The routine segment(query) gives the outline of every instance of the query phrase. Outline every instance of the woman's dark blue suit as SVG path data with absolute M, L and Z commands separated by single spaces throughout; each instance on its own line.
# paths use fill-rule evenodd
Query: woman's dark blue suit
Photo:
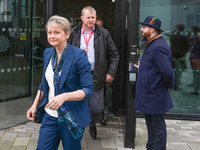
M 75 119 L 79 126 L 84 129 L 91 121 L 88 103 L 88 98 L 92 95 L 93 89 L 93 83 L 90 63 L 89 62 L 85 51 L 68 44 L 68 50 L 66 55 L 64 61 L 61 72 L 60 79 L 59 90 L 59 94 L 76 91 L 77 90 L 83 90 L 86 96 L 83 100 L 79 101 L 67 101 L 63 104 L 68 107 L 72 113 Z M 57 118 L 49 116 L 45 111 L 44 108 L 48 101 L 48 95 L 49 87 L 47 81 L 45 77 L 45 73 L 50 60 L 53 53 L 53 48 L 46 48 L 43 55 L 44 63 L 44 67 L 42 79 L 42 91 L 44 92 L 45 96 L 44 100 L 43 100 L 38 109 L 39 119 L 43 119 L 40 131 L 40 135 L 47 129 L 52 129 L 48 128 L 51 124 L 51 120 L 58 128 L 58 130 L 61 129 L 61 133 L 59 130 L 55 133 L 61 134 L 57 138 L 67 139 L 62 143 L 65 143 L 66 147 L 63 146 L 65 150 L 77 150 L 81 149 L 80 142 L 82 137 L 78 140 L 79 146 L 77 146 L 76 140 L 74 140 L 67 128 L 65 128 L 66 124 L 62 124 L 57 122 Z M 53 144 L 49 145 L 51 146 L 46 148 L 51 150 L 57 149 L 57 146 L 52 147 Z M 39 138 L 38 145 L 44 143 L 43 139 Z M 43 126 L 47 126 L 47 127 L 44 131 Z M 45 134 L 49 132 L 51 131 L 46 131 Z M 41 84 L 39 88 L 41 90 Z M 72 147 L 69 146 L 71 143 Z M 52 136 L 51 134 L 48 136 Z M 67 131 L 62 131 L 65 130 Z M 51 137 L 46 137 L 49 138 Z

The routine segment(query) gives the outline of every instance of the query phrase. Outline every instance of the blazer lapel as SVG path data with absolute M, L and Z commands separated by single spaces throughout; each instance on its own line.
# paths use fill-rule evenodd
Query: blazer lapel
M 47 53 L 45 57 L 46 57 L 46 61 L 44 63 L 44 67 L 43 74 L 45 74 L 46 70 L 48 65 L 53 52 L 53 48 L 52 48 L 49 53 Z
M 65 60 L 64 60 L 62 68 L 61 73 L 60 79 L 59 90 L 61 89 L 68 75 L 74 58 L 73 50 L 72 52 L 72 48 L 69 44 L 68 46 L 68 50 L 67 53 L 65 57 Z
M 45 96 L 47 94 L 48 86 L 48 84 L 46 80 L 45 75 L 46 70 L 51 58 L 53 52 L 53 48 L 50 48 L 50 50 L 46 55 L 45 53 L 45 57 L 44 60 L 45 58 L 44 62 L 43 77 L 44 81 L 42 85 L 42 87 L 45 93 Z

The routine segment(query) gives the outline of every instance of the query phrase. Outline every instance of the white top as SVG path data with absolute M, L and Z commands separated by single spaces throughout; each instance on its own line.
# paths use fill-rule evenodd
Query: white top
M 51 60 L 50 60 L 45 73 L 45 77 L 48 83 L 49 89 L 48 97 L 48 101 L 49 101 L 53 100 L 51 99 L 54 98 L 54 86 L 53 82 L 54 74 L 51 62 Z M 45 111 L 50 115 L 54 117 L 57 117 L 58 119 L 58 115 L 57 110 L 52 110 L 48 108 L 45 107 Z M 61 72 L 61 70 L 59 73 L 60 76 Z

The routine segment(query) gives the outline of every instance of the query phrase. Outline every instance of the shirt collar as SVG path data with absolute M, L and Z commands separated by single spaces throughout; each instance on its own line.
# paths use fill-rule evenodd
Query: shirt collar
M 95 31 L 95 26 L 93 26 L 93 29 L 89 32 L 85 32 L 82 24 L 82 32 L 85 33 L 91 33 Z

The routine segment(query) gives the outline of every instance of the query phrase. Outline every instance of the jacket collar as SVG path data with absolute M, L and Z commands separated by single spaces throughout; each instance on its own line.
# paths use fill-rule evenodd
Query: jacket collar
M 98 25 L 96 23 L 95 25 L 95 29 L 94 34 L 95 32 L 95 38 L 96 36 L 101 34 L 100 31 L 100 29 Z M 80 25 L 76 27 L 75 27 L 74 31 L 77 33 L 81 34 L 81 32 L 82 24 Z
M 146 43 L 147 45 L 152 44 L 150 43 L 157 39 L 161 37 L 162 35 L 163 34 L 158 34 L 148 40 Z
M 158 34 L 153 37 L 147 40 L 148 39 L 144 38 L 140 41 L 145 45 L 149 45 L 150 44 L 155 40 L 161 37 L 162 35 L 163 34 Z

